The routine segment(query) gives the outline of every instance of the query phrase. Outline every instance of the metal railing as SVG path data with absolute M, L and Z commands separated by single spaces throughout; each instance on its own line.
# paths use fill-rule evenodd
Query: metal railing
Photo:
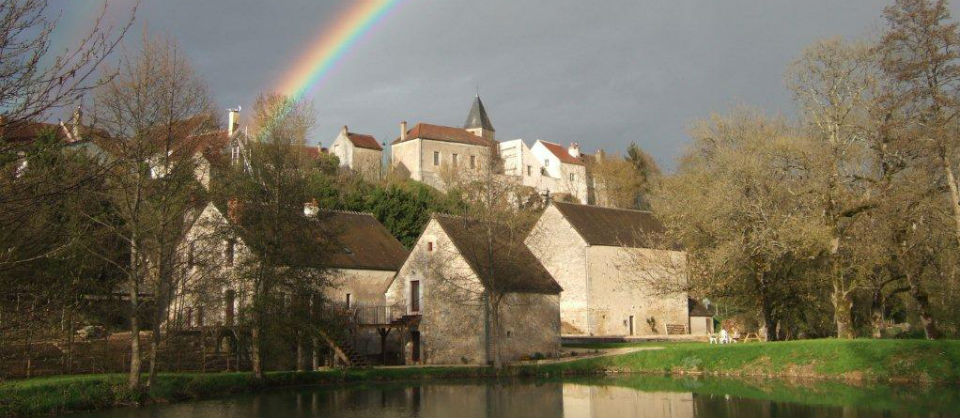
M 384 306 L 359 306 L 352 308 L 354 312 L 353 317 L 355 322 L 360 325 L 383 324 L 388 324 L 403 317 L 407 312 L 406 307 L 402 305 L 386 305 Z

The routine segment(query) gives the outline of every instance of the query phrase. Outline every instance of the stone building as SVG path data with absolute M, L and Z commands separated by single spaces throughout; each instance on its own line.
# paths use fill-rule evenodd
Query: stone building
M 337 156 L 340 162 L 340 166 L 347 168 L 356 172 L 366 179 L 372 181 L 380 178 L 382 167 L 382 147 L 372 135 L 349 132 L 345 124 L 329 148 L 330 153 Z
M 405 355 L 409 362 L 429 364 L 486 364 L 493 359 L 493 351 L 500 347 L 501 359 L 505 362 L 538 355 L 551 356 L 558 354 L 560 346 L 560 287 L 519 238 L 511 240 L 508 231 L 498 231 L 495 238 L 497 250 L 492 253 L 493 261 L 486 250 L 484 224 L 464 218 L 442 215 L 433 215 L 387 292 L 387 304 L 399 306 L 405 316 L 419 316 L 419 323 L 402 336 Z M 491 309 L 486 302 L 491 295 L 504 295 L 500 311 L 499 344 L 495 328 L 491 324 Z
M 564 289 L 560 301 L 564 334 L 596 335 L 661 335 L 689 332 L 688 298 L 685 292 L 666 290 L 659 285 L 683 285 L 685 278 L 685 256 L 683 252 L 651 245 L 664 228 L 649 212 L 553 202 L 544 212 L 525 241 L 544 266 Z
M 374 216 L 367 213 L 319 210 L 308 204 L 291 233 L 299 236 L 289 240 L 290 251 L 283 251 L 288 264 L 315 270 L 317 288 L 333 306 L 352 312 L 368 307 L 384 307 L 387 287 L 407 256 L 407 251 Z M 249 245 L 249 229 L 238 203 L 229 203 L 226 217 L 221 207 L 211 202 L 198 215 L 186 235 L 187 280 L 175 298 L 169 317 L 183 326 L 233 325 L 237 314 L 250 301 L 250 290 L 240 270 L 258 259 L 260 251 L 256 245 Z M 362 354 L 378 354 L 380 347 L 373 335 L 356 335 L 355 346 Z
M 410 178 L 444 191 L 449 184 L 460 179 L 468 179 L 477 175 L 482 170 L 488 169 L 497 149 L 494 130 L 478 96 L 463 128 L 459 128 L 423 123 L 418 123 L 408 130 L 406 122 L 401 122 L 401 135 L 392 142 L 391 151 L 391 160 L 394 168 L 408 172 Z

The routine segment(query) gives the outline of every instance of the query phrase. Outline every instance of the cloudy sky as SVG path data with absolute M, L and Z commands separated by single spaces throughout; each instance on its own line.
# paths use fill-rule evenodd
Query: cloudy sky
M 811 41 L 832 36 L 856 37 L 874 35 L 882 29 L 883 0 L 818 0 L 584 1 L 580 0 L 514 1 L 404 0 L 354 43 L 321 83 L 308 94 L 318 113 L 312 141 L 329 145 L 342 124 L 389 142 L 398 135 L 400 120 L 458 126 L 463 123 L 477 87 L 500 139 L 547 139 L 562 143 L 579 141 L 585 151 L 621 151 L 633 140 L 669 169 L 689 141 L 686 130 L 692 121 L 740 104 L 759 106 L 772 113 L 793 114 L 794 106 L 782 80 L 785 68 Z M 145 25 L 151 33 L 168 33 L 180 43 L 222 107 L 241 105 L 248 108 L 258 93 L 273 90 L 321 34 L 330 30 L 355 3 L 311 0 L 143 0 L 128 44 L 134 47 Z M 58 42 L 65 42 L 96 14 L 98 0 L 52 1 L 52 8 L 64 8 Z M 120 14 L 130 1 L 111 1 L 111 14 Z

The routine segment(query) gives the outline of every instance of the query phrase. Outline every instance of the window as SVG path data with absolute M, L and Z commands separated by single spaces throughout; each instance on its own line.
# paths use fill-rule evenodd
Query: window
M 438 151 L 434 151 L 433 154 L 433 165 L 435 166 L 439 166 L 440 164 L 440 154 Z
M 575 173 L 569 173 L 569 179 L 571 182 L 575 181 Z
M 233 265 L 234 261 L 235 251 L 235 241 L 232 239 L 230 239 L 225 242 L 224 257 L 226 260 L 228 265 Z
M 432 252 L 433 250 L 433 242 L 428 242 L 427 244 L 427 248 L 428 252 Z
M 472 155 L 470 157 L 470 168 L 472 169 L 476 168 L 476 156 Z
M 454 153 L 452 155 L 452 162 L 454 166 L 457 166 L 458 164 L 458 154 Z
M 545 167 L 549 167 L 549 163 L 550 161 L 549 159 L 545 159 L 544 161 L 544 165 Z
M 188 267 L 193 267 L 196 265 L 196 261 L 195 257 L 196 249 L 195 241 L 191 241 L 189 245 L 188 252 Z
M 420 294 L 419 287 L 420 289 L 420 284 L 419 280 L 411 280 L 410 283 L 410 300 L 411 302 L 410 306 L 411 312 L 420 312 Z
M 532 167 L 531 165 L 527 165 L 527 176 L 532 176 Z
M 351 307 L 351 294 L 347 292 L 345 302 L 346 303 L 346 307 L 349 308 Z

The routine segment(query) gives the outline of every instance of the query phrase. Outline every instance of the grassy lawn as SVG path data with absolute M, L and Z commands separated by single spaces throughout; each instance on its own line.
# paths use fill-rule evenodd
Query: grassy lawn
M 929 341 L 925 340 L 871 340 L 867 339 L 847 340 L 823 339 L 768 343 L 745 343 L 726 345 L 712 345 L 705 343 L 646 343 L 591 344 L 575 347 L 594 348 L 634 346 L 661 346 L 662 350 L 638 352 L 615 357 L 584 360 L 585 365 L 575 367 L 596 367 L 627 372 L 698 373 L 782 377 L 820 377 L 887 381 L 960 382 L 960 340 Z
M 615 356 L 582 359 L 572 362 L 510 367 L 498 375 L 553 377 L 595 374 L 610 371 L 656 374 L 682 374 L 695 373 L 738 376 L 837 378 L 860 381 L 960 382 L 960 341 L 888 340 L 839 340 L 825 339 L 770 343 L 748 343 L 718 346 L 704 343 L 672 342 L 593 344 L 566 348 L 590 350 L 597 348 L 633 346 L 664 347 L 658 350 L 648 350 Z M 264 381 L 256 381 L 250 373 L 161 373 L 149 393 L 134 396 L 124 388 L 125 376 L 120 374 L 42 377 L 0 384 L 0 416 L 35 416 L 132 404 L 138 401 L 177 401 L 208 398 L 261 390 L 266 388 L 351 382 L 413 381 L 452 378 L 473 378 L 497 376 L 497 372 L 489 368 L 463 367 L 411 367 L 268 373 Z

